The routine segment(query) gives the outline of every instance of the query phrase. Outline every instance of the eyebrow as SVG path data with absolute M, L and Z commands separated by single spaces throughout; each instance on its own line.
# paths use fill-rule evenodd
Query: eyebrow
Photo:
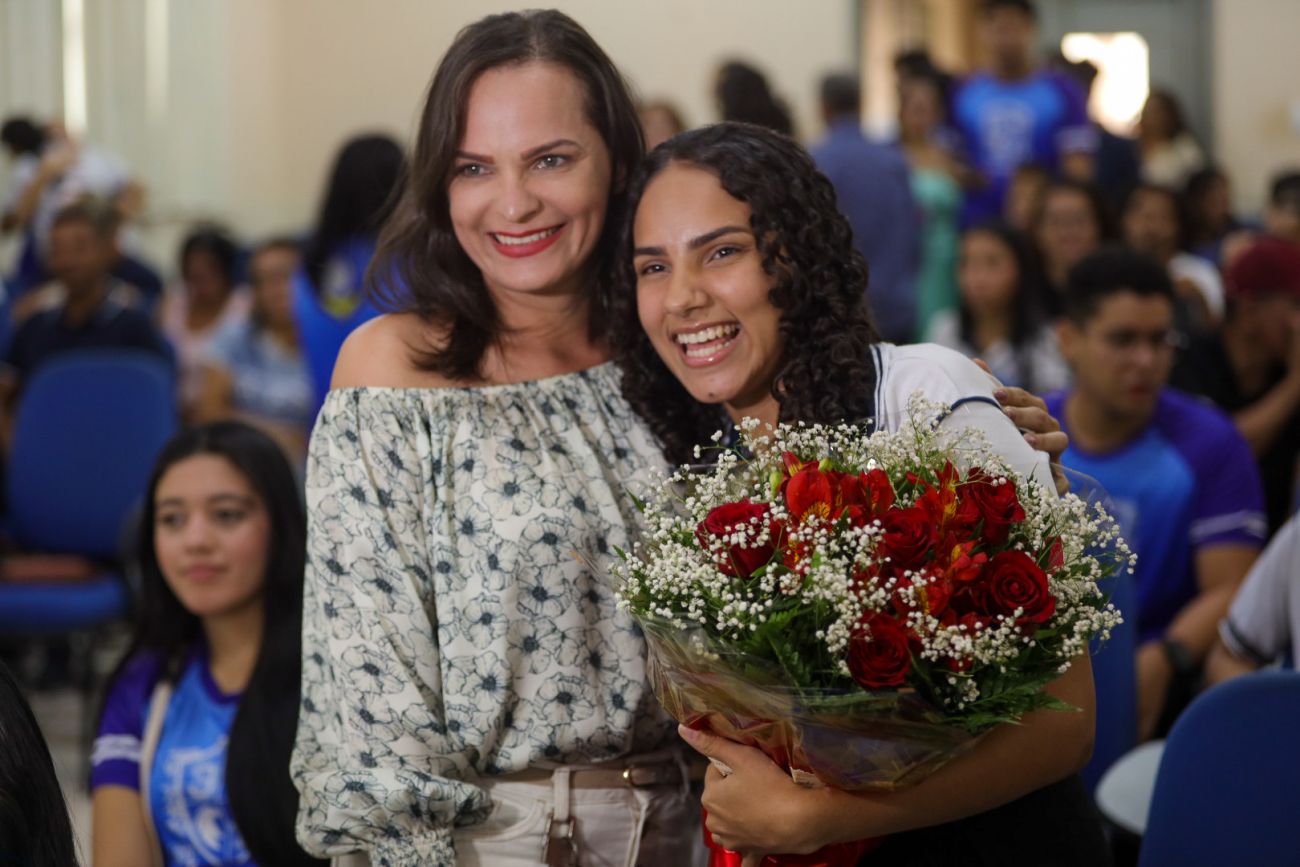
M 692 250 L 698 249 L 719 238 L 732 233 L 749 233 L 748 229 L 742 226 L 734 225 L 729 225 L 717 228 L 691 239 L 688 243 L 688 248 Z M 644 255 L 655 256 L 665 255 L 665 247 L 640 247 L 633 250 L 633 256 L 640 256 Z
M 581 145 L 574 140 L 561 138 L 532 148 L 522 154 L 522 159 L 528 160 L 554 149 L 565 146 L 572 146 L 580 149 Z M 463 159 L 478 162 L 490 163 L 494 161 L 489 156 L 462 151 L 456 151 L 455 159 Z
M 234 501 L 242 505 L 250 505 L 255 501 L 252 497 L 231 493 L 219 493 L 206 498 L 206 502 L 211 505 L 227 501 Z M 156 509 L 173 506 L 185 506 L 185 500 L 176 496 L 158 501 L 155 506 Z

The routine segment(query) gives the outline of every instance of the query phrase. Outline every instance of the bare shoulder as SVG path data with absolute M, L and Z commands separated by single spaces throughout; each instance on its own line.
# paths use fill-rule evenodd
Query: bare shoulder
M 372 387 L 377 388 L 439 387 L 452 384 L 439 375 L 419 368 L 415 361 L 420 352 L 437 346 L 443 335 L 413 313 L 384 314 L 363 324 L 351 332 L 341 348 L 334 367 L 331 389 Z

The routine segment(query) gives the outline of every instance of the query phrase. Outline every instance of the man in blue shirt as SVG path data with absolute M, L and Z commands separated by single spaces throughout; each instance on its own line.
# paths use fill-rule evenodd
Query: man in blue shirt
M 1001 214 L 1005 190 L 1016 168 L 1030 161 L 1041 165 L 1054 174 L 1062 172 L 1072 177 L 1091 177 L 1091 154 L 1096 146 L 1096 132 L 1087 118 L 1086 97 L 1078 83 L 1063 72 L 1037 69 L 1033 58 L 1037 21 L 1036 7 L 1030 0 L 985 0 L 982 7 L 980 33 L 990 59 L 990 69 L 975 72 L 964 81 L 953 97 L 952 121 L 964 139 L 970 161 L 983 175 L 988 185 L 968 194 L 962 222 L 967 226 Z
M 1061 421 L 1072 441 L 1061 463 L 1100 481 L 1112 500 L 1126 538 L 1139 557 L 1135 576 L 1137 611 L 1122 612 L 1137 624 L 1138 725 L 1143 740 L 1165 726 L 1187 698 L 1235 591 L 1264 544 L 1266 531 L 1261 484 L 1249 447 L 1226 415 L 1207 403 L 1165 387 L 1173 364 L 1174 289 L 1165 269 L 1153 260 L 1130 250 L 1106 249 L 1085 258 L 1069 273 L 1066 318 L 1059 331 L 1062 352 L 1075 374 L 1075 387 L 1048 399 L 1049 411 Z
M 887 341 L 909 343 L 915 338 L 916 318 L 915 278 L 920 259 L 921 213 L 912 196 L 907 165 L 898 150 L 867 140 L 860 125 L 860 90 L 855 77 L 835 74 L 824 79 L 821 90 L 823 116 L 829 129 L 824 139 L 809 149 L 818 168 L 834 185 L 840 209 L 852 226 L 855 246 L 867 261 L 869 276 L 868 298 L 876 326 Z
M 45 362 L 64 353 L 85 349 L 141 349 L 172 361 L 172 352 L 146 313 L 125 302 L 131 295 L 110 275 L 115 252 L 113 241 L 117 221 L 108 207 L 74 203 L 57 214 L 50 230 L 50 261 L 63 298 L 61 306 L 33 314 L 16 329 L 0 361 L 0 419 L 7 419 L 14 411 L 23 383 Z

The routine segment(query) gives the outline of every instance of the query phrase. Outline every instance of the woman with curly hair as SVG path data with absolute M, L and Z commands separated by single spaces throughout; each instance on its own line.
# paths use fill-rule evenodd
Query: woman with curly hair
M 954 409 L 934 421 L 944 430 L 981 429 L 1015 469 L 1051 485 L 1046 458 L 1029 447 L 994 400 L 995 381 L 956 352 L 932 345 L 898 346 L 879 342 L 864 304 L 867 270 L 852 245 L 850 227 L 836 209 L 833 189 L 796 142 L 753 125 L 722 124 L 679 135 L 651 153 L 631 184 L 622 245 L 629 258 L 619 277 L 613 304 L 614 338 L 626 399 L 648 424 L 671 459 L 685 461 L 727 421 L 834 423 L 874 419 L 893 429 L 914 390 Z M 1091 753 L 1094 709 L 1090 662 L 1083 655 L 1047 689 L 1081 713 L 1031 713 L 1020 726 L 1003 726 L 934 776 L 904 791 L 885 794 L 802 788 L 758 750 L 684 727 L 680 732 L 699 752 L 728 766 L 726 775 L 714 765 L 706 777 L 704 803 L 714 838 L 756 866 L 764 853 L 807 853 L 833 842 L 891 835 L 864 865 L 951 863 L 958 852 L 962 864 L 1038 863 L 1051 850 L 1054 863 L 1095 865 L 1107 861 L 1103 840 L 1077 773 Z

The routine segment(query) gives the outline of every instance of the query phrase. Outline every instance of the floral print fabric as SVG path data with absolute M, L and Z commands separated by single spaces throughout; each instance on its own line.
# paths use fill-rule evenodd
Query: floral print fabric
M 313 434 L 307 472 L 308 558 L 304 599 L 302 708 L 291 770 L 301 794 L 298 837 L 312 853 L 331 856 L 366 849 L 375 865 L 455 864 L 452 827 L 484 820 L 491 801 L 474 781 L 549 763 L 587 763 L 655 749 L 674 731 L 645 682 L 643 638 L 629 616 L 619 610 L 603 569 L 617 546 L 626 546 L 636 517 L 626 486 L 662 459 L 651 436 L 620 397 L 617 370 L 609 365 L 529 383 L 461 389 L 343 389 L 330 392 Z

